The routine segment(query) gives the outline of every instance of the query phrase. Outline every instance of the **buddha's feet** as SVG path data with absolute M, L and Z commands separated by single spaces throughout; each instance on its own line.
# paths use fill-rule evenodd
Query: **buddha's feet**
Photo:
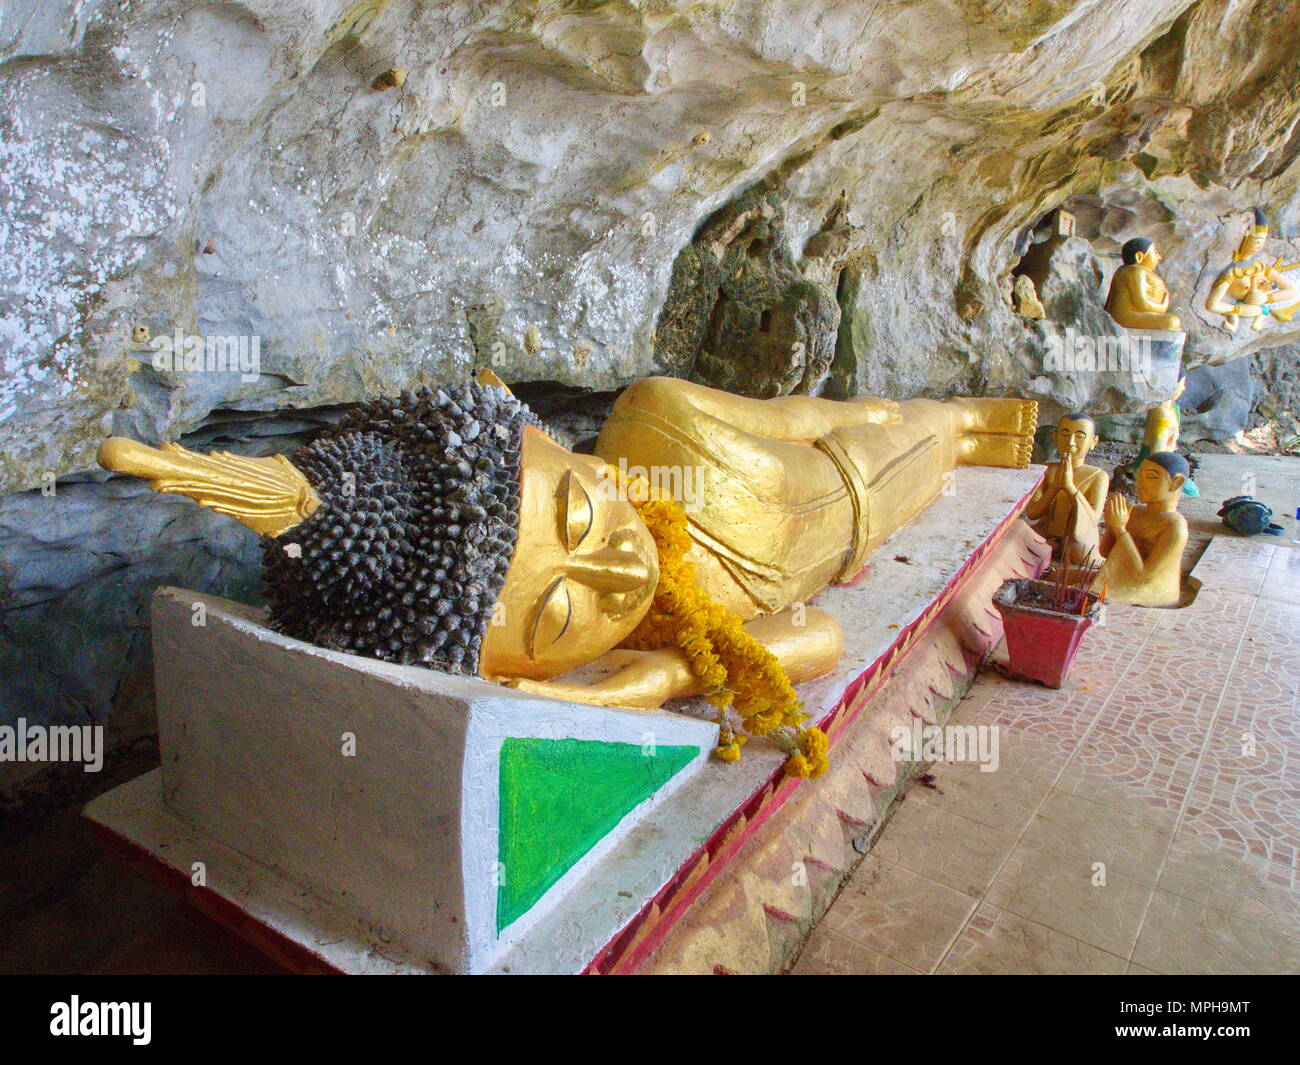
M 1032 400 L 993 398 L 963 400 L 966 428 L 960 443 L 960 461 L 965 464 L 1020 468 L 1026 467 L 1031 460 L 1037 421 L 1037 402 Z
M 957 399 L 962 408 L 962 433 L 1010 433 L 1019 437 L 1033 437 L 1039 420 L 1039 405 L 1035 399 Z
M 1023 436 L 1004 434 L 971 433 L 963 437 L 961 445 L 961 460 L 963 464 L 1015 468 L 1025 468 L 1030 464 L 1033 448 L 1033 435 Z
M 963 429 L 968 434 L 1009 434 L 1032 439 L 1037 427 L 1037 401 L 1014 398 L 965 398 L 960 401 L 964 410 Z

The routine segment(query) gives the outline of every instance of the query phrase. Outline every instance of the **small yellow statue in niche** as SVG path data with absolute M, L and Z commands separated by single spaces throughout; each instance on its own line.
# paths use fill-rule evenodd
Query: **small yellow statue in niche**
M 1134 481 L 1139 504 L 1131 507 L 1123 496 L 1112 493 L 1105 506 L 1106 531 L 1100 543 L 1105 560 L 1093 584 L 1096 590 L 1107 589 L 1108 599 L 1145 606 L 1176 606 L 1181 600 L 1181 559 L 1188 540 L 1188 522 L 1177 510 L 1190 469 L 1184 457 L 1172 452 L 1157 452 L 1146 457 L 1140 464 Z
M 1059 552 L 1068 540 L 1071 563 L 1096 562 L 1099 556 L 1099 524 L 1109 485 L 1109 476 L 1104 470 L 1084 464 L 1087 456 L 1098 440 L 1093 419 L 1085 413 L 1077 412 L 1062 416 L 1053 435 L 1061 459 L 1049 465 L 1043 481 L 1028 502 L 1025 515 L 1031 526 Z
M 1253 258 L 1262 250 L 1268 236 L 1268 226 L 1263 211 L 1257 206 L 1254 210 L 1254 225 L 1243 237 L 1233 256 L 1233 265 L 1217 277 L 1206 302 L 1206 310 L 1223 316 L 1225 329 L 1234 333 L 1241 318 L 1250 318 L 1252 331 L 1260 331 L 1271 318 L 1284 323 L 1290 322 L 1300 307 L 1300 291 L 1286 276 L 1286 272 L 1300 267 L 1300 263 L 1285 264 L 1280 256 L 1271 265 Z
M 1165 284 L 1155 270 L 1162 259 L 1153 242 L 1146 238 L 1133 238 L 1126 242 L 1121 249 L 1122 265 L 1115 271 L 1104 307 L 1117 324 L 1130 329 L 1165 330 L 1180 330 L 1180 318 L 1169 313 L 1170 295 Z
M 793 726 L 791 685 L 829 672 L 839 658 L 843 636 L 834 618 L 801 604 L 831 583 L 854 578 L 874 548 L 938 497 L 948 472 L 960 464 L 1025 467 L 1030 459 L 1037 404 L 1016 399 L 890 400 L 867 398 L 838 402 L 804 396 L 754 401 L 677 379 L 646 378 L 623 392 L 601 432 L 593 456 L 562 447 L 498 380 L 372 401 L 290 459 L 195 454 L 171 444 L 160 450 L 113 437 L 99 451 L 102 466 L 148 479 L 156 490 L 186 494 L 266 535 L 263 576 L 274 626 L 296 638 L 391 661 L 480 676 L 524 689 L 597 705 L 655 707 L 674 697 L 704 694 L 736 709 L 754 735 Z M 695 496 L 683 503 L 636 505 L 624 489 L 635 469 L 689 472 Z M 792 761 L 825 764 L 805 730 L 788 738 Z M 589 664 L 608 674 L 591 682 L 556 678 Z M 660 598 L 671 591 L 681 609 L 664 609 Z M 722 757 L 734 750 L 724 727 Z

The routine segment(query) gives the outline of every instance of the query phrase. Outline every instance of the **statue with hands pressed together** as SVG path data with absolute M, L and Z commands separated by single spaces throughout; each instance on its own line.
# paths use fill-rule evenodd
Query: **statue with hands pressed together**
M 1148 606 L 1176 606 L 1181 600 L 1181 559 L 1188 540 L 1188 522 L 1177 510 L 1189 469 L 1186 459 L 1174 452 L 1156 452 L 1146 457 L 1139 466 L 1134 484 L 1139 503 L 1132 507 L 1122 495 L 1112 493 L 1105 507 L 1106 531 L 1100 543 L 1105 560 L 1093 584 L 1097 590 L 1106 589 L 1109 600 Z
M 1034 530 L 1050 542 L 1058 553 L 1069 543 L 1070 563 L 1083 563 L 1096 558 L 1099 547 L 1098 526 L 1110 478 L 1104 470 L 1084 464 L 1097 439 L 1094 420 L 1084 413 L 1076 412 L 1062 416 L 1053 434 L 1060 460 L 1049 465 L 1043 481 L 1027 503 L 1025 516 Z

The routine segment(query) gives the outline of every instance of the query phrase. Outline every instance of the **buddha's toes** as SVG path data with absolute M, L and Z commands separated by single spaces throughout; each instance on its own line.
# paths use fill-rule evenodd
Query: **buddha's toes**
M 968 410 L 965 430 L 971 434 L 1012 434 L 1032 438 L 1037 426 L 1037 401 L 1014 398 L 976 398 L 963 400 Z
M 1031 460 L 1033 447 L 1033 434 L 1024 435 L 1009 433 L 991 433 L 976 432 L 966 434 L 962 441 L 962 464 L 1016 468 L 1025 468 Z

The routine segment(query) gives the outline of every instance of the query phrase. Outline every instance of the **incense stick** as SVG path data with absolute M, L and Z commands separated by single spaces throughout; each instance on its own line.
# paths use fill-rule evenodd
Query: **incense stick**
M 1062 565 L 1054 572 L 1051 602 L 1052 608 L 1058 612 L 1083 616 L 1088 613 L 1089 600 L 1097 598 L 1090 590 L 1100 569 L 1100 561 L 1096 559 L 1096 551 L 1091 547 L 1083 560 L 1072 569 L 1070 561 L 1072 538 L 1067 534 L 1062 547 Z

